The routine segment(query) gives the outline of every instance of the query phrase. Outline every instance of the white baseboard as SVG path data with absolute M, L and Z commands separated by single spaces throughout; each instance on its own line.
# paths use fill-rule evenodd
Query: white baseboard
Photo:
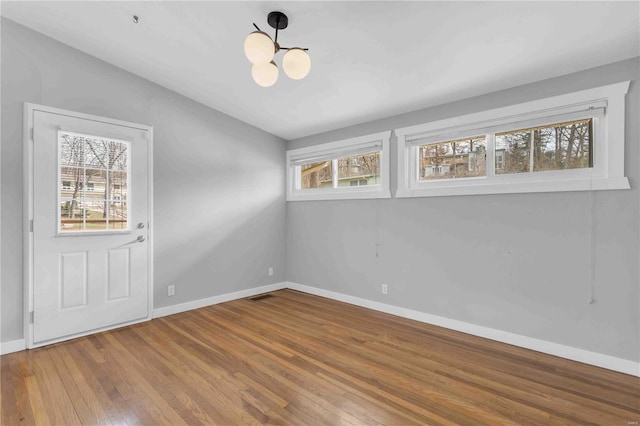
M 635 376 L 640 377 L 640 363 L 607 355 L 500 330 L 417 311 L 305 285 L 291 282 L 282 282 L 179 304 L 155 309 L 151 318 L 157 318 L 260 294 L 287 288 L 371 309 L 481 337 L 576 361 Z M 7 342 L 0 343 L 0 354 L 6 354 L 26 349 L 25 339 L 21 339 Z
M 277 283 L 254 288 L 207 298 L 170 306 L 154 309 L 152 313 L 152 318 L 157 318 L 212 305 L 265 293 L 286 288 L 285 283 Z M 15 341 L 0 342 L 0 355 L 8 354 L 14 352 L 26 349 L 26 343 L 25 339 L 13 340 Z M 87 333 L 91 335 L 94 331 Z M 56 342 L 47 342 L 47 344 L 52 343 Z
M 3 355 L 27 349 L 26 348 L 26 343 L 24 339 L 19 339 L 17 340 L 9 341 L 0 343 L 0 355 Z
M 586 350 L 555 343 L 487 327 L 408 309 L 330 291 L 300 284 L 285 281 L 284 287 L 371 309 L 430 324 L 505 343 L 560 357 L 631 375 L 640 377 L 640 362 L 636 362 Z
M 285 283 L 277 283 L 275 284 L 267 285 L 250 289 L 225 294 L 197 300 L 175 305 L 154 309 L 152 317 L 157 318 L 178 313 L 213 305 L 260 294 L 282 289 L 286 288 Z

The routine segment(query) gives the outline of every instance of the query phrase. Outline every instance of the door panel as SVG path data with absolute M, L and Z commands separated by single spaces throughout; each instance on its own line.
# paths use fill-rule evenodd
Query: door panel
M 58 281 L 60 297 L 60 309 L 63 310 L 87 305 L 87 252 L 78 252 L 76 253 L 63 253 L 59 255 L 60 259 L 60 277 Z
M 128 298 L 129 294 L 130 248 L 124 248 L 122 249 L 113 249 L 108 251 L 107 285 L 107 300 L 110 301 L 120 299 Z
M 125 126 L 66 114 L 34 110 L 33 115 L 33 276 L 32 302 L 33 306 L 33 345 L 69 338 L 95 330 L 113 327 L 149 317 L 149 267 L 148 226 L 139 229 L 132 224 L 149 224 L 148 144 L 148 129 Z

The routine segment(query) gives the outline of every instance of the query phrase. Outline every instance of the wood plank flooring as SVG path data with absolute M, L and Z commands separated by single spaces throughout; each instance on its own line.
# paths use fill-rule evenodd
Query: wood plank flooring
M 445 424 L 481 425 L 564 424 L 637 425 L 640 418 L 640 379 L 629 376 L 295 291 L 282 289 L 261 300 L 237 300 L 34 350 L 1 356 L 1 425 L 143 424 L 148 425 L 208 424 L 231 425 L 276 424 L 307 425 L 370 424 L 374 425 Z

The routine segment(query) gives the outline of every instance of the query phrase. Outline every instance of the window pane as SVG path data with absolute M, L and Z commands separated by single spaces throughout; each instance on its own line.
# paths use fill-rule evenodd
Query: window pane
M 588 119 L 569 123 L 563 123 L 534 131 L 534 171 L 571 169 L 578 168 L 587 168 L 592 167 L 591 154 L 592 119 Z
M 109 168 L 113 170 L 127 170 L 127 144 L 122 142 L 110 141 L 109 144 Z
M 477 177 L 486 175 L 486 136 L 481 136 L 431 144 L 421 145 L 418 147 L 419 153 L 419 180 L 427 180 L 460 178 Z
M 530 143 L 531 133 L 526 131 L 517 131 L 508 133 L 496 134 L 495 163 L 495 174 L 521 173 L 530 171 Z
M 97 197 L 101 198 L 105 198 L 105 188 L 107 181 L 107 171 L 98 169 L 85 169 L 85 196 L 93 198 Z
M 83 138 L 77 136 L 64 133 L 60 133 L 59 136 L 60 162 L 61 165 L 68 165 L 78 167 L 83 167 L 83 158 L 84 142 Z
M 332 180 L 332 161 L 325 161 L 301 166 L 301 189 L 309 189 L 316 188 L 333 187 Z
M 496 156 L 495 163 L 496 174 L 520 173 L 534 171 L 561 170 L 567 169 L 592 167 L 592 119 L 577 121 L 496 134 Z M 533 144 L 533 150 L 529 149 Z
M 116 199 L 115 199 L 110 202 L 109 211 L 109 229 L 122 230 L 127 229 L 127 206 L 126 202 Z
M 380 185 L 380 151 L 377 151 L 338 159 L 338 186 L 342 187 L 372 185 Z
M 61 218 L 60 229 L 61 232 L 76 231 L 83 229 L 83 221 L 84 223 L 83 211 L 80 207 L 77 201 L 70 199 L 63 199 L 60 203 L 60 214 Z
M 113 171 L 109 173 L 109 181 L 110 185 L 109 190 L 110 192 L 106 198 L 110 198 L 113 199 L 117 197 L 121 200 L 127 200 L 127 173 L 119 171 Z
M 108 152 L 107 147 L 109 142 L 103 139 L 87 137 L 85 139 L 85 151 L 86 167 L 95 168 L 107 168 L 108 162 Z
M 60 197 L 76 197 L 78 193 L 82 193 L 82 189 L 84 180 L 84 171 L 82 168 L 72 167 L 66 167 L 61 167 L 60 182 Z
M 84 204 L 86 219 L 86 230 L 103 230 L 107 229 L 107 224 L 108 204 L 105 200 L 96 198 L 86 198 Z

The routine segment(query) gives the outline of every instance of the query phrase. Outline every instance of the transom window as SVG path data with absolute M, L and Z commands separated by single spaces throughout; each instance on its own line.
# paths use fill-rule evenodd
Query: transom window
M 335 188 L 349 186 L 376 185 L 380 184 L 380 150 L 359 155 L 328 160 L 301 166 L 301 182 L 300 189 L 305 190 L 309 189 L 328 188 Z M 338 173 L 332 173 L 335 169 Z
M 589 118 L 575 121 L 525 129 L 521 129 L 486 135 L 435 143 L 418 145 L 419 181 L 476 177 L 487 177 L 487 139 L 493 137 L 495 141 L 494 156 L 495 156 L 494 171 L 496 175 L 585 168 L 593 167 L 592 155 L 593 149 L 593 119 Z
M 129 162 L 128 156 L 129 142 L 87 135 L 58 131 L 59 160 L 58 194 L 59 214 L 59 233 L 76 233 L 120 231 L 128 230 Z
M 390 196 L 389 187 L 389 171 L 388 146 L 390 131 L 356 138 L 288 151 L 287 156 L 287 182 L 288 186 L 287 201 L 360 198 L 386 198 Z
M 628 189 L 629 184 L 624 172 L 624 98 L 630 82 L 615 84 L 512 106 L 395 130 L 398 137 L 398 197 L 455 195 L 497 193 L 534 192 L 615 189 Z

